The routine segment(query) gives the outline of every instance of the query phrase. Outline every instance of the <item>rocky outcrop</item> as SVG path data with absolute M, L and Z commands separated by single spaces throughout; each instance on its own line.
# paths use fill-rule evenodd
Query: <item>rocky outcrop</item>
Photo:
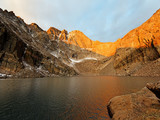
M 53 37 L 55 41 L 57 38 L 58 40 L 59 34 L 60 36 L 61 31 L 53 27 L 50 27 L 47 31 L 47 32 L 52 40 Z M 52 35 L 53 35 L 53 36 L 52 37 Z
M 68 39 L 68 32 L 66 30 L 62 30 L 60 35 L 59 36 L 59 40 L 62 40 L 67 41 Z
M 111 99 L 108 105 L 108 110 L 109 114 L 113 120 L 159 120 L 160 118 L 160 104 L 159 100 L 160 99 L 155 96 L 158 95 L 159 98 L 159 89 L 160 91 L 159 87 L 160 83 L 157 83 L 153 84 L 151 83 L 146 85 L 148 86 L 146 87 L 139 91 L 139 92 L 126 95 L 115 97 Z
M 160 33 L 159 29 L 160 31 L 160 9 L 155 13 L 154 14 L 154 15 L 144 23 L 140 26 L 136 28 L 133 30 L 132 30 L 127 34 L 119 41 L 119 45 L 118 48 L 138 48 L 142 47 L 151 46 L 152 41 L 154 45 L 157 49 L 160 44 L 159 40 L 160 38 L 159 33 Z
M 35 23 L 33 23 L 27 26 L 31 29 L 29 30 L 32 30 L 32 33 L 34 31 L 38 32 L 42 32 L 43 30 Z
M 155 47 L 147 47 L 145 48 L 121 48 L 117 49 L 117 51 L 114 57 L 114 67 L 117 71 L 118 74 L 122 74 L 121 73 L 125 75 L 132 75 L 135 71 L 133 70 L 137 68 L 137 65 L 139 65 L 147 63 L 147 62 L 157 60 L 159 58 L 159 54 Z M 136 66 L 132 68 L 133 65 L 134 65 Z M 125 70 L 124 72 L 122 71 Z

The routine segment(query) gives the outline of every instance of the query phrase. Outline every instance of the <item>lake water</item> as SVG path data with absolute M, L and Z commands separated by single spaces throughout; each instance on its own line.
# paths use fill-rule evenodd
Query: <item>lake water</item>
M 101 76 L 95 77 L 69 77 L 55 78 L 29 79 L 7 80 L 0 80 L 0 120 L 89 120 L 101 120 L 110 119 L 108 115 L 106 106 L 110 99 L 118 95 L 126 94 L 137 91 L 144 87 L 148 82 L 156 82 L 160 79 L 157 77 L 123 77 Z

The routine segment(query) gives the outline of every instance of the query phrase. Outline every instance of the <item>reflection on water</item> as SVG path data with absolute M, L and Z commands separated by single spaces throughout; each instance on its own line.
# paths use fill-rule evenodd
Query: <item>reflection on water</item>
M 0 80 L 0 120 L 69 120 L 99 119 L 98 120 L 110 119 L 109 118 L 106 107 L 107 104 L 110 99 L 115 96 L 129 93 L 134 92 L 144 87 L 147 82 L 158 82 L 158 77 L 151 78 L 143 77 L 122 77 L 100 76 L 96 77 L 80 77 L 52 78 L 34 79 L 12 80 Z

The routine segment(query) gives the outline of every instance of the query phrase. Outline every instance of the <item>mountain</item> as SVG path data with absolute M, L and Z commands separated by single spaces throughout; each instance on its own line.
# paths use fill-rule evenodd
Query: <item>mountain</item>
M 63 76 L 68 76 L 77 75 L 76 71 L 71 67 L 63 63 L 63 62 L 53 55 L 52 56 L 52 51 L 57 49 L 56 48 L 54 41 L 53 43 L 49 40 L 49 36 L 46 31 L 42 30 L 38 25 L 34 23 L 34 24 L 27 25 L 21 18 L 16 16 L 13 12 L 8 12 L 7 10 L 3 11 L 4 10 L 0 9 L 0 70 L 1 76 L 24 77 L 35 77 L 54 76 L 58 75 Z
M 116 43 L 110 42 L 102 43 L 104 42 L 97 41 L 93 41 L 90 39 L 80 31 L 76 30 L 71 32 L 70 32 L 68 36 L 68 40 L 65 42 L 68 44 L 72 44 L 88 50 L 104 56 L 109 57 L 115 54 L 116 48 Z M 113 49 L 110 49 L 111 48 Z
M 86 66 L 82 66 L 83 62 L 90 62 L 90 61 L 94 62 L 101 58 L 106 58 L 103 56 L 74 45 L 68 44 L 67 45 L 64 41 L 68 40 L 68 33 L 65 29 L 61 31 L 53 27 L 49 28 L 49 30 L 45 31 L 39 27 L 36 23 L 29 24 L 29 25 L 24 22 L 24 20 L 16 16 L 12 11 L 10 12 L 0 9 L 0 77 L 33 77 L 56 76 L 70 76 L 77 75 L 83 73 L 90 72 L 95 74 L 96 68 L 92 68 L 88 69 L 88 65 Z
M 102 66 L 98 64 L 96 67 L 101 69 L 98 69 L 98 74 L 113 75 L 120 75 L 147 76 L 159 76 L 160 71 L 158 66 L 160 65 L 159 61 L 160 53 L 160 8 L 153 16 L 140 26 L 132 30 L 123 37 L 123 38 L 119 39 L 115 42 L 110 42 L 104 43 L 97 41 L 93 41 L 91 40 L 81 32 L 79 31 L 73 31 L 68 34 L 68 40 L 65 41 L 65 43 L 74 45 L 85 49 L 109 58 L 108 60 L 106 59 Z
M 160 8 L 151 18 L 144 23 L 142 25 L 126 34 L 122 39 L 120 39 L 118 44 L 117 49 L 115 56 L 114 63 L 114 68 L 118 69 L 116 70 L 118 71 L 116 72 L 121 74 L 123 72 L 126 76 L 126 74 L 130 75 L 151 76 L 159 76 L 159 72 L 160 72 L 159 68 L 160 46 Z
M 160 9 L 148 20 L 142 25 L 126 34 L 123 38 L 118 39 L 116 42 L 107 42 L 105 43 L 97 41 L 93 41 L 80 31 L 76 30 L 68 33 L 66 30 L 58 30 L 57 28 L 51 27 L 46 31 L 42 29 L 35 23 L 29 24 L 29 25 L 24 22 L 24 20 L 16 16 L 13 12 L 9 12 L 5 10 L 0 9 L 0 72 L 0 76 L 11 77 L 33 77 L 56 76 L 62 76 L 85 75 L 116 75 L 147 76 L 160 76 L 159 62 L 160 52 L 160 13 Z

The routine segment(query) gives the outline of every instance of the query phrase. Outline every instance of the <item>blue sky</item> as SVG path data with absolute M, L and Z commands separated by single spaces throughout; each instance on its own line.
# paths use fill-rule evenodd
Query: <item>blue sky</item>
M 45 30 L 52 26 L 57 28 L 61 30 L 65 29 L 69 32 L 75 30 L 80 30 L 90 38 L 93 40 L 98 40 L 102 42 L 113 42 L 120 38 L 121 38 L 131 30 L 139 26 L 153 15 L 160 7 L 160 0 L 0 0 L 0 6 L 2 9 L 6 9 L 10 11 L 14 11 L 17 16 L 21 16 L 25 21 L 27 23 L 36 23 Z

